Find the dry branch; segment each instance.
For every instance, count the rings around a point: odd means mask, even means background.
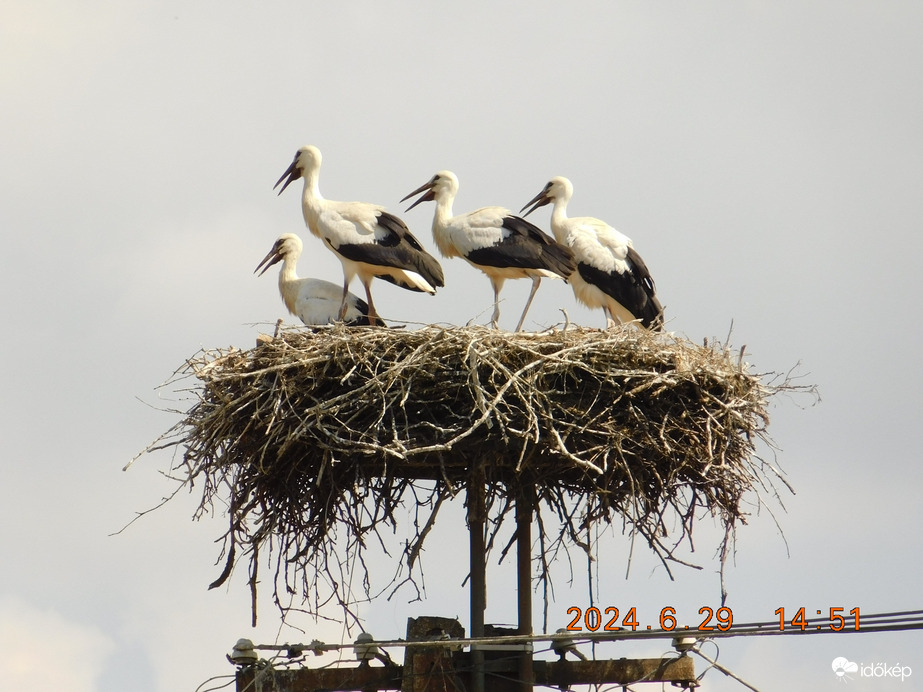
[[[692,533],[694,519],[705,512],[719,519],[729,533],[745,518],[744,495],[775,490],[782,474],[756,453],[759,441],[769,445],[767,399],[778,390],[797,389],[788,379],[772,385],[723,345],[698,346],[685,339],[627,327],[606,331],[570,329],[536,334],[514,334],[476,327],[405,330],[336,327],[316,330],[284,330],[250,350],[202,351],[180,373],[197,378],[196,399],[168,443],[183,448],[180,470],[185,484],[202,483],[200,513],[211,512],[216,498],[227,503],[229,523],[222,552],[227,568],[215,585],[225,581],[235,561],[247,556],[252,584],[256,584],[260,553],[275,572],[275,596],[281,608],[284,589],[316,614],[330,599],[351,612],[346,553],[363,554],[371,538],[383,545],[379,530],[396,526],[395,510],[412,502],[416,519],[405,542],[404,559],[410,576],[443,498],[465,488],[474,466],[483,465],[494,535],[512,509],[511,501],[526,489],[534,493],[540,515],[538,544],[546,552],[577,544],[586,551],[587,528],[598,522],[616,522],[642,536],[663,561],[673,560],[671,547]],[[554,534],[546,535],[550,514],[559,524]],[[540,577],[547,580],[547,560],[538,560]],[[672,523],[679,540],[666,541]]]

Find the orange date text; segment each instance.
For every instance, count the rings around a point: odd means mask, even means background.
[[[567,631],[616,631],[629,630],[633,631],[658,629],[668,631],[675,630],[705,632],[718,630],[724,632],[731,628],[733,621],[733,614],[730,608],[722,607],[715,609],[706,606],[699,609],[698,613],[701,619],[696,626],[678,625],[675,608],[668,606],[661,609],[655,628],[654,623],[642,625],[638,618],[636,607],[631,607],[621,612],[618,607],[611,606],[603,608],[592,606],[583,609],[575,606],[567,609],[567,615],[572,618],[566,627]]]

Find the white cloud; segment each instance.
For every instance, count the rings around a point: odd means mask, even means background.
[[[0,676],[5,688],[19,692],[46,692],[53,689],[68,690],[72,692],[91,692],[97,690],[96,684],[102,674],[107,661],[115,646],[114,641],[96,628],[71,621],[53,610],[35,606],[14,597],[7,596],[0,599],[0,652]]]

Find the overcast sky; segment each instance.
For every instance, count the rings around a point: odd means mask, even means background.
[[[3,309],[2,480],[0,486],[0,680],[16,690],[192,692],[209,677],[234,672],[223,656],[237,639],[352,641],[336,626],[304,620],[280,633],[277,613],[265,606],[253,631],[243,570],[225,588],[211,591],[223,518],[190,520],[198,497],[185,493],[115,537],[110,535],[169,492],[170,453],[145,456],[126,474],[121,467],[178,418],[159,409],[191,405],[158,386],[200,348],[247,347],[283,313],[274,269],[259,279],[251,272],[281,232],[301,233],[306,246],[299,273],[340,281],[340,263],[303,229],[297,185],[278,198],[272,188],[300,145],[315,144],[326,156],[319,185],[328,199],[375,201],[400,214],[432,253],[431,204],[404,214],[400,199],[440,169],[452,169],[462,182],[455,212],[495,203],[519,210],[554,175],[568,175],[576,189],[569,213],[602,217],[633,238],[656,280],[670,329],[695,341],[730,335],[735,348],[745,344],[755,372],[796,370],[819,389],[823,400],[779,398],[770,411],[779,460],[796,492],[776,514],[786,540],[765,511],[738,532],[736,562],[728,570],[729,603],[737,621],[772,620],[775,609],[858,607],[868,613],[921,607],[921,469],[919,448],[923,151],[923,7],[917,2],[819,1],[488,3],[136,2],[9,0],[0,4],[0,217]],[[720,643],[720,662],[760,689],[835,689],[832,659],[908,665],[923,680],[923,634],[737,638]],[[678,569],[672,582],[639,545],[627,580],[628,541],[615,532],[601,538],[599,605],[635,607],[649,621],[668,605],[693,621],[700,607],[718,603],[714,532],[705,521],[694,557],[704,570]],[[368,630],[382,640],[403,636],[407,617],[429,614],[467,619],[466,557],[463,512],[459,506],[441,521],[425,558],[426,600],[408,605],[410,593],[362,607]],[[448,285],[434,298],[375,283],[376,306],[386,320],[460,324],[489,321],[492,295],[487,279],[458,259],[442,261]],[[600,327],[604,316],[576,305],[569,286],[546,280],[528,317],[529,330],[559,323],[565,307],[574,323]],[[567,607],[589,605],[584,567],[578,564],[573,585],[558,581],[550,629],[565,625]],[[488,622],[511,622],[509,574],[491,563]],[[501,327],[513,328],[529,289],[525,281],[505,289]],[[664,643],[599,648],[602,657],[659,655]],[[715,670],[704,677],[707,690],[741,689]],[[888,689],[894,681],[856,679],[856,689]],[[531,217],[547,228],[544,208]]]

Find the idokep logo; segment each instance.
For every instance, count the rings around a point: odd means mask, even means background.
[[[851,677],[849,673],[856,673],[858,670],[858,665],[843,657],[839,657],[834,659],[831,665],[833,670],[837,677],[844,680]]]
[[[903,682],[912,675],[912,669],[908,666],[902,666],[898,663],[893,665],[879,662],[870,664],[853,662],[843,657],[835,658],[830,666],[837,677],[845,682],[858,674],[859,677],[897,680]]]

